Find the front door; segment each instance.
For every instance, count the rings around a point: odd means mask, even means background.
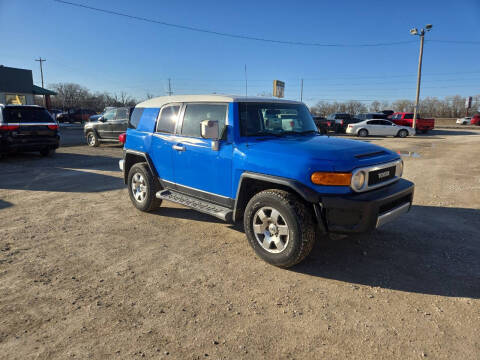
[[[175,179],[178,190],[198,197],[225,205],[229,203],[231,196],[232,153],[233,149],[232,143],[227,140],[220,140],[218,150],[212,150],[212,144],[213,140],[201,138],[201,122],[205,120],[219,121],[219,139],[226,124],[228,104],[224,103],[191,103],[185,105],[183,113],[183,121],[180,121],[176,131],[174,155]]]
[[[97,127],[97,131],[100,137],[106,139],[113,138],[112,131],[112,123],[115,119],[116,113],[116,109],[113,109],[106,112],[101,116],[102,120],[100,121],[99,119]]]

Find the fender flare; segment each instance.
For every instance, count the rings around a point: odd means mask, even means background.
[[[128,156],[131,155],[143,157],[149,168],[154,177],[158,179],[158,174],[149,155],[146,153],[134,150],[126,149],[124,149],[123,157],[124,163],[124,183],[127,184],[128,177],[128,173],[127,168],[129,169],[132,166],[128,167],[127,166],[127,164]]]
[[[257,173],[249,172],[244,172],[241,176],[238,184],[233,212],[233,219],[235,222],[238,217],[237,212],[242,203],[245,199],[242,198],[242,191],[246,182],[245,180],[250,179],[283,186],[291,189],[297,193],[307,202],[314,204],[320,202],[320,194],[315,191],[309,187],[300,182],[299,181],[287,178]]]

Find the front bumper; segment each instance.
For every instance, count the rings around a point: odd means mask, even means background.
[[[367,232],[375,229],[384,224],[393,220],[402,214],[409,211],[413,199],[414,189],[414,183],[404,179],[399,179],[398,181],[390,185],[374,190],[363,193],[353,194],[345,196],[327,196],[322,198],[322,217],[328,231],[334,233],[358,233]]]

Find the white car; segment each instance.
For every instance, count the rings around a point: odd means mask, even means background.
[[[470,124],[470,122],[472,118],[470,117],[462,117],[464,118],[459,118],[456,120],[456,124],[466,125]]]
[[[387,120],[371,119],[360,122],[347,125],[346,134],[356,135],[361,137],[365,137],[370,135],[377,136],[393,136],[404,137],[415,134],[415,130],[410,127],[397,125]]]

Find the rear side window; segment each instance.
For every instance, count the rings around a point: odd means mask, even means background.
[[[49,112],[43,108],[27,107],[4,107],[3,112],[4,122],[11,123],[53,123],[54,121]]]
[[[404,119],[413,119],[413,114],[405,114]]]
[[[157,127],[157,132],[174,133],[176,123],[180,107],[180,105],[169,105],[171,106],[166,106],[162,108],[161,113],[158,120]]]
[[[144,110],[144,108],[134,108],[133,112],[132,112],[128,126],[129,128],[136,129],[139,123],[139,122]]]
[[[117,109],[116,119],[119,120],[127,120],[128,118],[128,109],[126,108],[121,108]]]
[[[186,136],[197,137],[201,137],[200,123],[205,120],[209,120],[218,121],[220,135],[222,132],[225,125],[227,105],[221,104],[188,104],[186,107],[181,134]]]

